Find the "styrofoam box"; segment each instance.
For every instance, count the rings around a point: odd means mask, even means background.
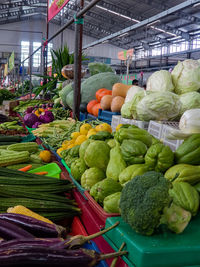
[[[161,140],[164,144],[169,146],[170,147],[172,151],[174,151],[182,144],[183,140],[171,140],[167,138],[167,136],[171,129],[178,129],[178,127],[172,127],[168,125],[163,125],[162,131]]]
[[[118,126],[119,123],[120,125],[122,117],[119,115],[113,115],[112,118],[111,126],[113,131],[115,131],[117,126]]]
[[[133,119],[129,119],[121,118],[121,123],[124,124],[136,125],[138,127],[142,129],[148,130],[148,128],[149,122],[135,120]]]

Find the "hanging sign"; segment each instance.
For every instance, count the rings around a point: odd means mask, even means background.
[[[9,59],[9,68],[10,72],[14,67],[15,62],[14,64],[14,58],[15,56],[14,51],[13,51]]]
[[[131,56],[132,58],[134,51],[134,49],[128,49],[130,50],[126,50],[118,52],[118,59],[123,60],[127,60],[128,56]]]
[[[48,21],[49,21],[55,17],[61,10],[69,1],[70,0],[48,0]]]

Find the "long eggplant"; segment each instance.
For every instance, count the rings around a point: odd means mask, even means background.
[[[116,223],[108,228],[94,234],[88,236],[84,236],[80,235],[73,236],[66,240],[61,243],[56,244],[55,243],[54,248],[58,248],[73,249],[79,248],[84,244],[89,241],[106,233],[114,228],[118,225],[119,225],[119,222],[116,222]]]
[[[50,224],[36,219],[29,216],[21,215],[22,214],[8,213],[3,213],[1,214],[0,215],[0,220],[3,220],[8,222],[13,223],[19,226],[25,230],[32,234],[36,237],[50,237],[48,238],[55,237],[66,237],[66,230],[64,227],[54,224]]]
[[[32,246],[39,246],[50,247],[54,245],[63,241],[63,239],[59,238],[26,238],[24,239],[15,239],[7,241],[4,240],[0,242],[0,251],[1,249],[12,248],[18,248],[22,246],[27,246],[25,247]]]
[[[38,267],[42,266],[55,267],[84,267],[95,266],[99,261],[110,258],[117,257],[123,255],[127,253],[126,251],[102,255],[96,252],[97,251],[83,249],[73,250],[55,249],[43,247],[37,247],[34,246],[30,247],[23,247],[17,248],[11,249],[13,248],[0,249],[0,267],[24,267],[28,265],[30,267],[36,266]]]
[[[24,238],[34,238],[34,236],[30,233],[26,231],[18,226],[9,222],[0,219],[0,237],[4,239],[5,240],[19,239]]]

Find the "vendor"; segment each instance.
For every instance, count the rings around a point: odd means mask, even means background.
[[[138,86],[139,85],[139,81],[137,79],[133,79],[135,80],[132,80],[132,85],[134,85]]]

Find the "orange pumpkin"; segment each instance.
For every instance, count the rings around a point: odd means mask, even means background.
[[[92,114],[92,109],[94,105],[98,104],[98,101],[96,100],[92,100],[88,103],[87,108],[87,112],[91,114]]]
[[[98,101],[99,102],[100,102],[102,97],[105,95],[112,95],[112,91],[108,90],[104,88],[100,89],[96,92],[96,98]]]
[[[112,94],[113,98],[117,96],[120,96],[125,98],[128,91],[132,86],[133,85],[128,85],[121,83],[115,83],[112,88]]]
[[[92,114],[97,117],[98,117],[98,113],[100,108],[101,110],[101,106],[100,103],[97,104],[92,107]]]

